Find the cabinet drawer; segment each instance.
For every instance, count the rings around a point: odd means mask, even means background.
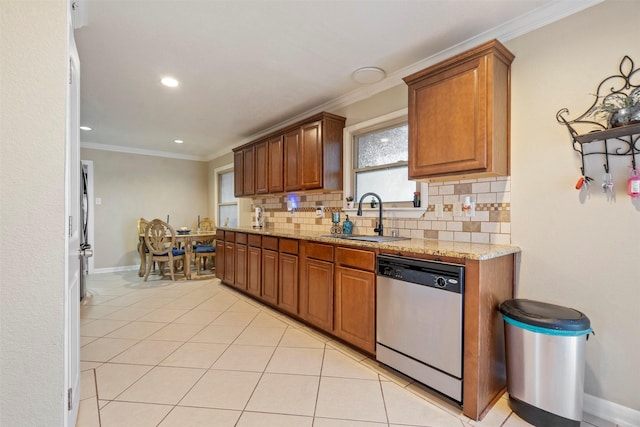
[[[225,232],[222,230],[217,230],[216,233],[216,239],[219,240],[223,241],[224,239]]]
[[[254,234],[249,234],[248,238],[248,242],[249,246],[260,247],[262,243],[262,236]]]
[[[328,261],[333,261],[334,255],[334,247],[331,245],[315,243],[310,242],[306,242],[305,249],[306,257],[318,259]]]
[[[289,239],[281,238],[279,244],[279,248],[280,252],[283,252],[293,254],[298,254],[298,241],[293,239]]]
[[[245,244],[247,243],[247,234],[245,233],[236,233],[236,240],[235,238],[236,243]]]
[[[235,232],[227,231],[225,233],[225,239],[223,239],[227,242],[235,242]]]
[[[375,271],[376,261],[376,255],[374,252],[350,248],[340,247],[336,247],[336,263],[342,265],[348,266],[364,270]]]
[[[264,249],[268,249],[276,251],[278,250],[278,237],[264,236],[262,239],[262,246]]]

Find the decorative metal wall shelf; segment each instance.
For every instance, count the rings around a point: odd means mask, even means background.
[[[601,81],[597,88],[593,104],[583,113],[574,120],[569,120],[565,117],[570,113],[566,107],[557,112],[556,118],[559,123],[566,126],[572,139],[573,149],[581,154],[581,167],[582,175],[586,178],[585,163],[585,156],[600,155],[605,159],[603,165],[605,173],[609,173],[609,157],[614,156],[631,156],[631,167],[636,170],[636,155],[640,154],[640,68],[634,68],[634,64],[629,56],[624,56],[619,67],[620,74],[610,76]],[[626,107],[626,116],[620,116],[614,107],[619,111]],[[621,120],[613,123],[613,118]],[[602,121],[598,121],[599,114]]]

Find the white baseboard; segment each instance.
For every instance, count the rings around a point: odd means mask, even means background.
[[[587,413],[595,416],[604,420],[613,422],[621,426],[640,426],[640,411],[617,404],[613,402],[602,399],[586,393],[584,394],[583,411]]]
[[[109,273],[126,271],[137,270],[141,267],[138,263],[137,265],[123,266],[104,268],[95,268],[92,274],[96,274]]]

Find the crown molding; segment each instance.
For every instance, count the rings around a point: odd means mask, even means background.
[[[195,161],[207,161],[211,159],[205,157],[160,151],[135,148],[113,145],[88,142],[81,142],[81,148],[124,153],[159,157]]]

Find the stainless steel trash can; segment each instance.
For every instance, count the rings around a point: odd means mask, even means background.
[[[502,302],[499,308],[505,323],[505,334],[507,377],[507,389],[509,396],[509,404],[513,411],[526,421],[537,426],[579,426],[582,419],[585,355],[585,343],[592,330],[589,319],[582,313],[571,308],[525,299],[513,299]]]

